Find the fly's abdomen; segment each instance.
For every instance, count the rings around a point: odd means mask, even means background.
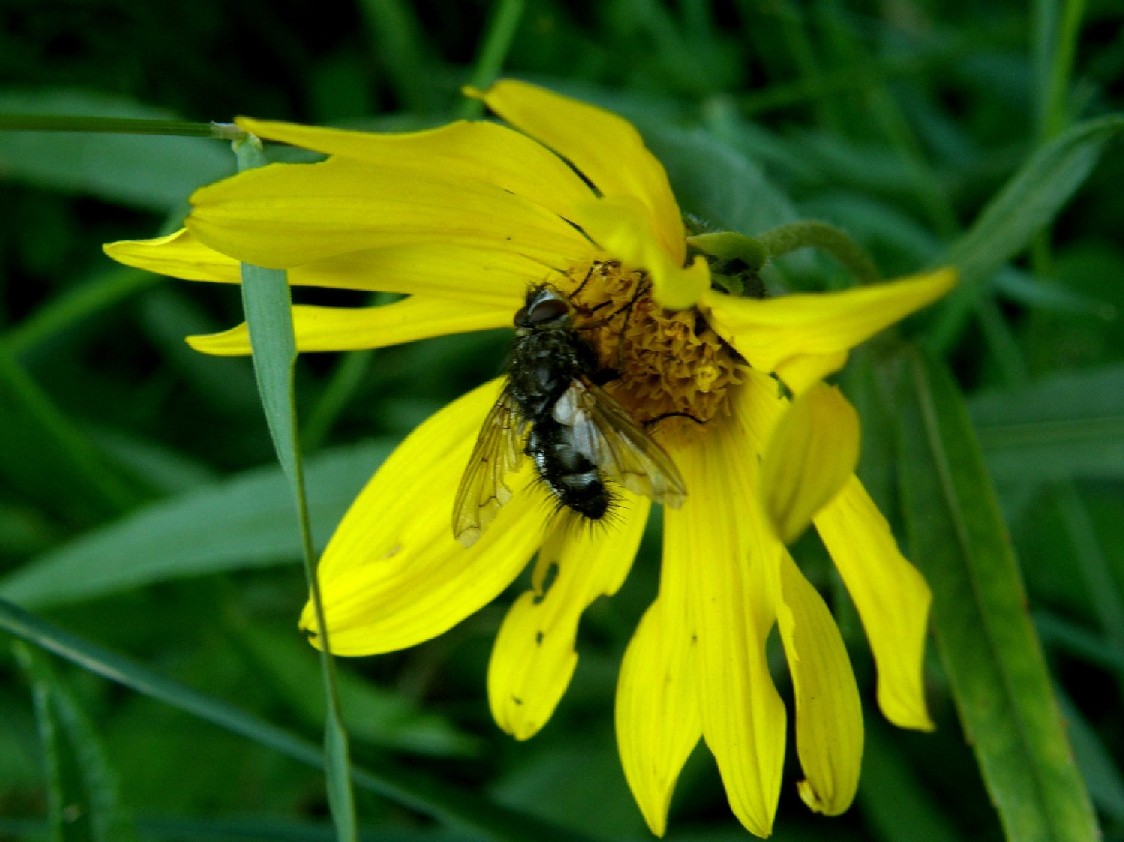
[[[603,517],[610,507],[611,497],[595,464],[578,450],[572,439],[572,429],[550,419],[532,425],[526,444],[526,452],[535,462],[539,475],[561,505],[569,508],[589,519],[597,520]]]

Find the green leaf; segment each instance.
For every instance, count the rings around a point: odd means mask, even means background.
[[[120,808],[116,778],[106,758],[100,738],[78,700],[42,652],[23,643],[14,643],[13,650],[32,686],[47,772],[51,839],[61,842],[125,842],[135,838],[131,823]]]
[[[1060,373],[1019,388],[990,391],[974,395],[970,403],[970,410],[989,469],[997,483],[1025,488],[1036,483],[1073,477],[1086,478],[1124,478],[1124,365],[1110,365],[1091,369]]]
[[[1124,115],[1111,115],[1077,125],[1036,151],[983,210],[972,227],[950,250],[949,259],[960,268],[964,285],[970,285],[991,275],[1005,262],[1023,250],[1034,236],[1053,219],[1087,177],[1098,160],[1106,144],[1124,131]]]
[[[970,230],[951,247],[946,260],[960,268],[962,284],[946,299],[932,337],[931,347],[945,349],[952,344],[981,290],[979,282],[993,275],[1002,265],[1025,249],[1035,235],[1051,222],[1089,175],[1107,143],[1124,131],[1124,115],[1111,115],[1076,125],[1034,153],[983,210]]]
[[[707,132],[670,129],[665,125],[643,127],[646,142],[668,171],[676,197],[684,211],[698,215],[717,228],[751,234],[797,220],[798,215],[791,201],[767,176],[758,164]]]
[[[865,725],[865,740],[858,800],[867,819],[882,840],[901,840],[911,842],[955,842],[962,838],[941,806],[918,778],[916,772],[883,722],[868,716]]]
[[[912,556],[924,572],[933,591],[933,618],[938,650],[946,669],[962,723],[1010,841],[1090,842],[1100,837],[1089,797],[1072,757],[1040,646],[1028,616],[1022,582],[963,402],[955,383],[939,363],[916,351],[905,350],[898,356],[891,372],[897,375],[898,432],[902,453],[899,475]]]
[[[139,663],[105,649],[53,625],[0,598],[0,629],[85,668],[90,672],[161,701],[314,768],[323,768],[323,753],[319,745],[276,726],[236,706],[168,678]],[[381,764],[377,770],[351,766],[351,776],[356,786],[384,797],[464,831],[512,842],[534,839],[544,842],[583,842],[587,837],[571,829],[562,830],[555,825],[485,799],[478,794],[453,787],[447,787],[402,768]]]
[[[120,520],[79,537],[24,565],[0,581],[0,595],[28,607],[56,606],[86,600],[159,581],[290,562],[301,556],[299,536],[293,525],[293,505],[287,481],[277,466],[258,468],[170,500],[154,504]],[[307,474],[310,517],[315,526],[314,541],[319,548],[364,483],[393,447],[394,441],[380,440],[366,445],[334,449],[309,460]]]
[[[1117,824],[1124,822],[1124,777],[1112,755],[1100,736],[1064,692],[1059,691],[1059,700],[1071,735],[1076,761],[1089,785],[1090,795],[1099,808]]]
[[[76,426],[10,352],[6,342],[0,337],[0,440],[3,444],[4,456],[0,461],[0,479],[49,511],[56,512],[81,520],[127,510],[141,500],[141,495],[92,444],[86,434]]]
[[[208,139],[104,133],[61,132],[54,133],[10,131],[0,133],[0,169],[8,180],[22,181],[39,186],[96,197],[142,208],[164,211],[180,206],[194,188],[232,173],[233,167],[226,146]],[[31,91],[0,91],[0,113],[15,114],[172,119],[176,116],[164,110],[139,104],[129,99],[91,91],[46,89]]]
[[[384,688],[341,663],[337,670],[337,687],[349,734],[357,741],[381,748],[414,754],[444,757],[462,757],[478,754],[481,746],[476,738],[458,731],[448,720],[434,712],[421,709],[415,700],[391,689]],[[288,703],[302,719],[312,725],[323,721],[325,714],[324,698],[318,687],[319,679],[315,662],[309,656],[308,644],[291,630],[281,632],[247,624],[238,629],[237,646],[246,649],[252,671],[273,690],[280,700]]]
[[[242,263],[241,267],[243,308],[253,354],[254,372],[269,431],[282,469],[288,479],[301,538],[302,557],[323,647],[320,653],[324,690],[328,701],[325,720],[325,770],[328,800],[340,842],[356,842],[358,833],[351,779],[348,739],[343,725],[336,685],[327,626],[321,601],[298,434],[294,389],[294,378],[297,355],[292,318],[290,290],[285,272]],[[234,143],[240,171],[265,165],[260,142],[255,137]]]

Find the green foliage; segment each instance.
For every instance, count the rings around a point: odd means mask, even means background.
[[[1124,492],[1124,248],[1121,244],[1122,11],[1111,3],[882,4],[528,0],[496,3],[225,4],[208,0],[176,8],[112,3],[80,20],[74,6],[18,1],[0,17],[0,116],[225,121],[240,113],[313,122],[415,127],[480,113],[457,90],[508,73],[612,108],[635,122],[665,165],[685,212],[752,236],[812,217],[857,238],[885,278],[955,262],[965,281],[954,294],[857,354],[839,380],[864,417],[862,477],[934,588],[934,642],[926,679],[937,735],[904,734],[870,721],[859,801],[844,818],[819,819],[797,803],[795,767],[787,773],[775,838],[1088,840],[1124,838]],[[500,367],[505,339],[487,333],[295,363],[283,341],[256,361],[265,419],[250,362],[196,356],[181,340],[243,320],[236,289],[168,281],[109,264],[100,243],[173,231],[193,189],[236,170],[229,144],[200,137],[0,130],[0,675],[0,838],[25,840],[646,838],[615,758],[610,726],[616,666],[658,581],[658,548],[648,543],[621,595],[587,612],[573,687],[537,740],[515,745],[491,724],[483,698],[487,653],[503,612],[493,608],[409,653],[335,664],[335,695],[325,702],[323,671],[295,627],[306,589],[298,562],[321,546],[365,479],[414,424]],[[712,768],[692,761],[679,782],[668,839],[741,839]],[[854,279],[829,256],[799,249],[765,267],[769,289],[838,289]],[[845,623],[868,715],[875,718],[874,683],[856,622]],[[247,302],[252,318],[282,314],[284,285],[273,277],[274,302]],[[332,787],[326,796],[322,738],[327,717]],[[302,487],[309,528],[302,534],[292,496]],[[348,779],[354,792],[355,836],[349,834]]]

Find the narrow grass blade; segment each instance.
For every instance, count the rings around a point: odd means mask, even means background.
[[[0,90],[0,158],[3,162],[5,179],[80,194],[90,195],[131,206],[164,212],[183,205],[184,198],[196,187],[232,173],[231,159],[223,146],[210,140],[217,132],[212,124],[185,123],[169,112],[124,97],[92,91],[42,88],[24,91]]]
[[[132,825],[120,806],[117,780],[105,755],[101,740],[79,702],[43,652],[17,641],[13,646],[14,653],[31,685],[47,771],[49,814],[51,838],[60,842],[127,842],[136,838]]]
[[[0,579],[0,596],[30,608],[72,604],[163,581],[291,562],[301,556],[300,536],[292,526],[293,508],[288,483],[276,466],[251,470],[184,495],[154,504],[56,547]],[[337,448],[309,460],[307,477],[310,519],[326,526],[337,522],[353,498],[394,444],[384,438],[369,445]],[[321,548],[327,539],[327,529],[314,530],[314,546]]]
[[[1100,837],[1089,797],[1073,759],[1039,643],[1027,614],[1026,596],[982,458],[957,387],[941,365],[919,352],[906,350],[897,363],[898,433],[902,451],[899,474],[912,555],[933,589],[933,619],[939,653],[945,666],[965,732],[972,744],[986,783],[1010,841],[1089,842]]]
[[[943,350],[951,346],[971,311],[976,296],[980,294],[979,283],[994,274],[1005,263],[1028,246],[1035,235],[1054,218],[1092,171],[1106,144],[1124,132],[1124,115],[1114,114],[1074,126],[1035,152],[983,210],[970,230],[951,247],[946,261],[958,266],[961,273],[961,287],[947,298],[931,335],[930,347]]]
[[[126,511],[140,502],[141,495],[112,469],[88,439],[55,404],[51,398],[13,357],[6,343],[0,339],[0,439],[4,447],[4,458],[0,463],[0,478],[49,510],[80,519]]]
[[[0,598],[0,630],[71,661],[90,672],[172,706],[314,768],[323,768],[323,751],[316,743],[273,725],[233,705],[200,692],[53,625]],[[377,770],[352,766],[351,775],[356,786],[455,827],[482,834],[489,838],[511,842],[533,839],[543,842],[582,842],[586,838],[493,802],[473,792],[447,787],[404,769],[384,765]]]
[[[340,710],[326,624],[320,599],[313,542],[300,453],[294,392],[294,374],[297,355],[292,320],[291,299],[286,273],[243,263],[241,268],[243,309],[250,336],[255,376],[266,420],[279,462],[289,481],[299,526],[306,575],[323,643],[319,656],[325,693],[328,701],[325,723],[325,768],[328,799],[340,842],[356,842],[357,832],[354,798],[351,787],[349,748]],[[265,164],[260,143],[255,137],[234,143],[240,171]]]
[[[865,726],[865,743],[858,801],[865,816],[881,840],[901,840],[911,842],[959,842],[962,838],[941,806],[918,778],[908,759],[902,754],[888,728],[882,721],[868,717]]]
[[[1059,373],[1022,386],[985,392],[974,396],[970,403],[970,409],[989,468],[997,482],[1021,485],[1073,478],[1097,478],[1118,479],[1124,476],[1124,365],[1109,365],[1090,369]]]

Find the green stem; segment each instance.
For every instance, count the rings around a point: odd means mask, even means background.
[[[101,273],[95,280],[73,289],[54,299],[8,332],[6,339],[8,349],[14,357],[21,357],[52,338],[61,335],[69,328],[96,314],[107,310],[119,302],[163,280],[161,276],[126,267],[121,267]]]
[[[756,235],[754,239],[763,246],[771,259],[805,247],[814,247],[829,253],[863,285],[877,283],[882,279],[877,268],[861,246],[842,230],[823,222],[811,220],[805,220],[783,225]]]
[[[488,25],[469,80],[469,85],[482,90],[491,84],[499,75],[514,40],[515,33],[524,14],[525,4],[524,0],[503,0],[498,5]],[[475,98],[465,97],[460,108],[460,115],[467,119],[480,117],[484,109],[483,103]]]
[[[225,123],[204,123],[185,121],[124,118],[91,117],[72,115],[0,114],[0,131],[73,132],[110,133],[212,138],[233,141],[245,136],[245,132],[233,124]]]
[[[306,422],[303,426],[302,440],[303,448],[308,451],[316,451],[321,447],[344,408],[350,401],[360,386],[374,356],[373,348],[346,353],[336,367],[319,399],[313,407]]]
[[[0,631],[52,653],[89,672],[161,702],[311,767],[322,768],[323,751],[314,743],[223,700],[208,695],[161,674],[148,667],[62,629],[0,597]],[[509,842],[532,839],[542,842],[589,842],[591,838],[496,803],[484,794],[446,786],[384,761],[379,767],[350,769],[355,786],[389,799],[469,834]]]
[[[89,496],[89,500],[101,508],[114,514],[125,513],[139,502],[139,496],[102,462],[98,453],[15,359],[5,340],[0,339],[0,402],[4,412],[34,428],[36,436],[50,444],[50,449],[69,472],[68,481],[81,484]]]
[[[1046,141],[1058,135],[1066,128],[1069,121],[1066,99],[1071,80],[1078,37],[1085,10],[1085,0],[1066,0],[1060,29],[1050,63],[1050,70],[1041,111],[1042,119],[1040,130],[1040,139]]]

